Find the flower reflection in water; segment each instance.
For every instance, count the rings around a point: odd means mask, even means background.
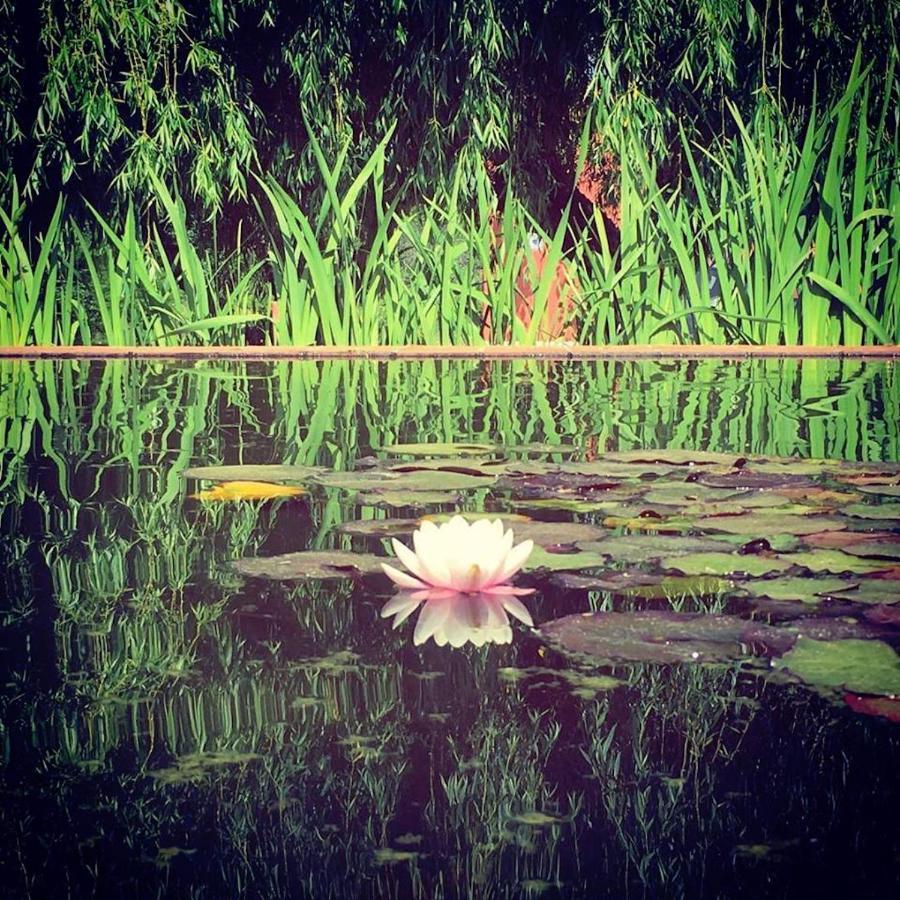
[[[401,591],[388,601],[381,611],[381,617],[394,617],[393,626],[395,630],[424,603],[419,614],[413,637],[414,645],[421,645],[432,637],[438,646],[460,647],[469,642],[479,647],[491,643],[505,644],[512,641],[512,633],[508,613],[530,627],[533,623],[530,614],[515,594],[494,592],[466,593],[445,589],[435,588],[415,591]]]

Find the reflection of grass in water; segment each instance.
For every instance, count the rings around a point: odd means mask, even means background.
[[[740,674],[737,668],[688,666],[675,667],[643,666],[632,668],[631,689],[624,716],[615,714],[610,706],[598,702],[585,707],[582,714],[584,740],[581,751],[595,781],[608,822],[638,879],[658,890],[673,890],[684,881],[681,875],[706,855],[732,823],[725,821],[714,798],[723,765],[734,757],[759,704],[737,695]]]

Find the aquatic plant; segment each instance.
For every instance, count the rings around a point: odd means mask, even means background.
[[[400,560],[412,574],[405,573],[388,564],[382,564],[382,570],[399,586],[416,591],[433,588],[444,589],[450,593],[476,593],[509,595],[533,593],[531,589],[513,587],[508,582],[523,566],[535,544],[530,538],[513,547],[514,536],[512,530],[505,531],[502,520],[480,519],[472,523],[461,516],[455,516],[440,526],[426,519],[413,535],[414,552],[396,539],[391,540],[394,550]]]

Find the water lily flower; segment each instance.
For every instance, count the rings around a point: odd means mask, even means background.
[[[392,542],[394,551],[409,573],[401,571],[388,564],[381,564],[384,571],[399,587],[415,591],[439,588],[455,593],[490,593],[507,595],[532,593],[533,589],[515,588],[507,581],[521,569],[533,548],[533,540],[526,540],[513,547],[513,530],[504,531],[503,520],[480,519],[471,523],[458,514],[439,526],[427,519],[413,535],[413,551],[395,538]]]
[[[529,612],[515,595],[492,593],[463,593],[438,588],[430,590],[400,591],[381,610],[381,617],[394,616],[393,627],[397,628],[424,603],[418,618],[413,637],[414,644],[418,646],[432,638],[438,646],[460,647],[469,642],[479,647],[489,643],[506,644],[512,641],[512,631],[507,613],[512,615],[527,625],[534,625]]]

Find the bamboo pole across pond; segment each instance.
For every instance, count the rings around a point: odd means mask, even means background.
[[[475,346],[406,345],[400,346],[373,345],[369,346],[58,346],[0,346],[0,358],[114,359],[118,358],[275,360],[294,359],[430,359],[434,358],[477,359],[545,359],[558,360],[603,359],[712,358],[733,359],[761,357],[840,358],[900,358],[900,345],[850,346],[754,345],[560,345],[539,346],[497,345]]]

